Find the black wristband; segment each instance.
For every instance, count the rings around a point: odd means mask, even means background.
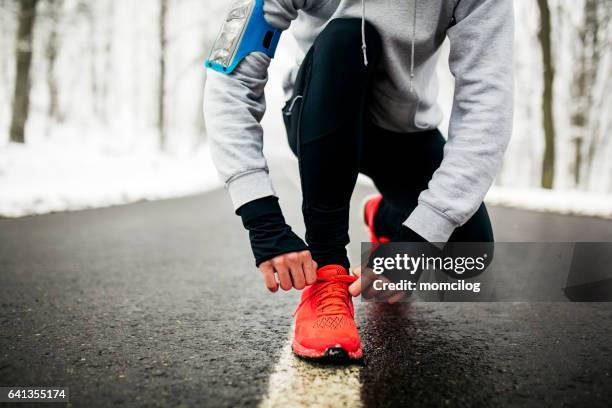
[[[301,251],[308,249],[307,245],[292,231],[290,226],[286,224],[277,197],[270,196],[252,201],[240,207],[235,213],[241,216],[244,227],[248,230],[252,249],[257,266],[264,262],[277,256],[285,253]]]

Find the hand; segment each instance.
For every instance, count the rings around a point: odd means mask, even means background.
[[[379,280],[383,282],[390,282],[390,280],[384,276],[371,273],[373,272],[367,273],[362,279],[362,268],[359,266],[353,270],[353,274],[359,278],[349,286],[349,292],[352,296],[357,297],[363,292],[364,298],[368,299],[385,300],[390,304],[397,303],[406,297],[406,292],[388,291],[377,291],[372,287],[374,280]]]
[[[279,286],[286,291],[290,290],[292,287],[298,290],[302,290],[307,286],[315,283],[316,279],[317,264],[312,258],[310,251],[307,250],[303,251],[286,253],[264,262],[258,266],[263,276],[267,288],[272,292],[276,292]],[[274,276],[278,275],[278,279]]]

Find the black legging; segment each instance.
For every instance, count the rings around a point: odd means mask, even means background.
[[[331,264],[350,266],[345,249],[348,243],[349,203],[359,172],[369,176],[384,198],[375,221],[377,233],[395,240],[403,240],[408,228],[401,225],[417,205],[417,199],[442,161],[445,141],[437,129],[417,133],[401,134],[382,129],[372,124],[367,118],[368,90],[382,51],[380,36],[372,25],[366,24],[367,49],[369,66],[364,65],[361,47],[361,19],[334,19],[320,34],[307,54],[298,73],[293,97],[286,105],[283,111],[290,146],[298,157],[303,195],[303,212],[306,229],[306,241],[316,262],[321,266]],[[472,218],[452,234],[449,241],[462,242],[493,242],[492,226],[483,203]]]

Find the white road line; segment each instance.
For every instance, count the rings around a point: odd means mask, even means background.
[[[288,340],[283,348],[280,358],[269,380],[268,393],[260,405],[261,408],[286,407],[361,407],[361,386],[359,378],[361,369],[359,365],[341,366],[334,366],[316,365],[300,359],[294,355],[291,349],[292,330]]]
[[[293,326],[277,363],[270,377],[267,394],[260,404],[260,408],[289,407],[362,407],[360,375],[361,369],[360,365],[336,366],[317,365],[300,359],[293,354],[291,347],[293,336]],[[280,160],[286,176],[297,189],[301,189],[297,167],[292,165],[291,160]],[[356,309],[360,309],[356,303]]]
[[[358,408],[363,406],[361,399],[361,385],[360,378],[361,366],[356,364],[344,366],[320,365],[311,363],[297,357],[293,354],[291,346],[294,328],[292,327],[277,363],[270,377],[266,396],[260,404],[260,408],[291,407],[345,407]],[[358,299],[354,299],[357,314],[361,308]]]

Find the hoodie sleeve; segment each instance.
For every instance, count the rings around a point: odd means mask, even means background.
[[[451,71],[455,78],[455,90],[447,143],[444,150],[444,159],[424,192],[419,196],[419,204],[404,224],[431,242],[446,242],[454,230],[468,221],[479,207],[492,183],[511,135],[513,112],[513,0],[458,0],[454,15],[455,23],[447,32],[451,47],[449,62]]]
[[[263,154],[263,130],[260,124],[266,109],[264,90],[268,78],[267,73],[270,62],[270,58],[262,53],[255,52],[247,56],[229,76],[209,69],[204,95],[204,112],[207,130],[210,139],[212,156],[216,167],[230,194],[235,210],[250,201],[275,194],[268,172],[268,167]],[[264,0],[264,16],[269,23],[278,28],[285,30],[298,15],[298,10],[310,7],[315,0]]]

